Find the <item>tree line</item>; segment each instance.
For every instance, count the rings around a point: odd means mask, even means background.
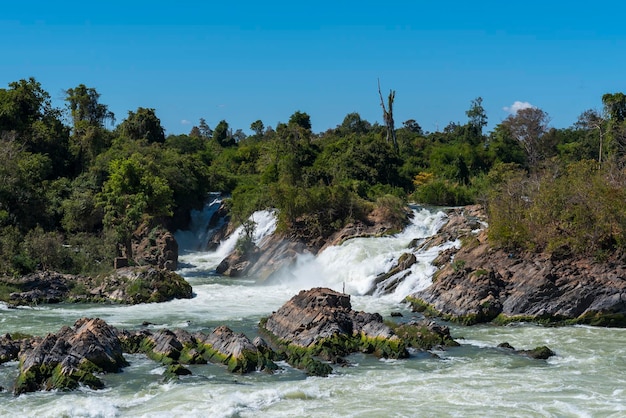
[[[279,231],[292,237],[306,239],[323,238],[350,222],[364,220],[375,207],[397,217],[407,200],[430,205],[485,204],[490,216],[490,237],[494,244],[510,248],[557,251],[603,257],[626,246],[624,213],[626,146],[626,96],[620,92],[602,96],[603,110],[585,110],[571,127],[560,129],[550,127],[548,114],[539,108],[522,109],[497,125],[491,132],[484,132],[488,120],[480,96],[470,103],[464,123],[451,123],[439,132],[425,132],[414,118],[395,128],[393,117],[394,90],[389,94],[386,106],[379,88],[384,126],[362,119],[358,113],[349,113],[337,126],[315,134],[308,114],[299,110],[273,128],[258,120],[251,122],[249,137],[240,129],[233,130],[224,119],[211,129],[204,118],[185,135],[167,135],[154,109],[139,107],[114,127],[115,117],[96,90],[83,84],[65,91],[65,108],[53,108],[48,94],[34,78],[13,82],[0,91],[0,245],[0,274],[18,275],[41,269],[93,274],[111,269],[114,256],[132,257],[132,237],[141,225],[164,225],[173,230],[186,227],[191,209],[200,209],[210,191],[226,192],[232,219],[242,223],[255,209],[278,208]]]

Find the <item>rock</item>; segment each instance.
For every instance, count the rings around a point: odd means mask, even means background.
[[[255,246],[252,250],[247,251],[243,253],[236,251],[232,253],[220,262],[216,269],[216,273],[231,277],[239,277],[246,276],[251,268],[257,261],[260,255],[259,249]]]
[[[318,356],[329,361],[352,352],[362,351],[386,358],[404,358],[408,356],[405,344],[383,321],[382,317],[375,313],[356,312],[351,309],[350,296],[324,288],[315,288],[310,290],[304,290],[292,298],[277,311],[261,322],[260,329],[269,339],[274,348],[284,353],[291,364],[312,371],[314,375],[320,372],[327,374],[330,368],[324,368],[313,361],[312,356]]]
[[[552,350],[545,346],[539,346],[531,350],[517,350],[507,342],[503,342],[496,347],[511,351],[514,353],[535,359],[541,359],[545,360],[557,354],[552,351]]]
[[[540,253],[513,253],[491,247],[487,240],[486,230],[479,231],[475,228],[484,216],[476,206],[457,210],[449,214],[449,222],[441,230],[440,235],[452,239],[460,239],[464,245],[459,249],[451,249],[436,260],[439,269],[435,275],[431,286],[408,297],[415,310],[465,324],[494,321],[502,324],[514,321],[528,321],[572,324],[577,323],[607,326],[626,326],[626,266],[622,263],[599,263],[585,257],[573,258],[560,249],[555,255]],[[440,242],[438,238],[425,243],[425,247]]]
[[[0,364],[11,361],[16,360],[18,356],[20,349],[21,344],[19,340],[17,341],[13,340],[10,334],[6,334],[0,337]]]
[[[132,246],[133,254],[133,260],[136,265],[150,265],[162,269],[173,271],[177,269],[178,257],[178,245],[172,233],[160,225],[154,226],[144,224],[134,233]]]
[[[73,328],[65,327],[55,334],[49,334],[30,349],[21,351],[19,355],[20,365],[20,371],[15,386],[14,393],[18,394],[40,390],[68,390],[75,389],[81,383],[95,389],[102,388],[103,384],[94,373],[111,372],[118,372],[124,367],[128,365],[122,354],[122,346],[115,329],[99,319],[90,319],[84,318],[77,321]]]
[[[409,273],[407,270],[417,262],[416,256],[412,253],[403,253],[394,267],[393,267],[386,273],[381,274],[376,277],[370,290],[365,294],[372,295],[378,291],[383,294],[392,293],[395,289],[406,277]],[[404,275],[400,273],[405,272]]]
[[[207,336],[198,336],[198,342],[199,348],[202,352],[203,357],[207,360],[216,363],[221,363],[227,365],[230,372],[237,373],[247,373],[258,370],[274,371],[279,367],[272,361],[273,353],[259,341],[255,345],[243,334],[239,333],[235,333],[229,328],[225,326],[220,326]]]
[[[408,344],[407,346],[422,350],[430,350],[434,348],[454,347],[460,345],[452,337],[450,333],[449,327],[442,325],[430,320],[424,320],[420,321],[413,321],[403,324],[398,324],[392,328],[395,334]]]
[[[10,294],[8,302],[14,305],[28,305],[45,303],[70,302],[113,302],[127,304],[162,302],[177,298],[189,298],[193,296],[192,289],[186,280],[176,273],[166,270],[147,267],[129,267],[118,269],[109,276],[96,278],[84,276],[64,274],[48,271],[34,273],[18,279],[0,277],[0,283],[20,290]]]
[[[520,354],[525,355],[531,358],[536,359],[542,359],[544,360],[556,355],[552,350],[545,346],[540,346],[530,350],[518,350],[517,352]]]
[[[190,299],[193,295],[192,289],[186,280],[176,273],[167,270],[150,267],[130,267],[116,270],[112,275],[105,277],[99,287],[95,289],[98,297],[120,303],[129,304],[163,302],[175,299]]]
[[[0,282],[4,283],[18,289],[20,291],[11,293],[8,302],[17,305],[28,305],[46,303],[57,303],[65,299],[70,291],[70,282],[73,276],[58,273],[50,271],[40,271],[22,277],[17,279],[5,278],[0,278]]]

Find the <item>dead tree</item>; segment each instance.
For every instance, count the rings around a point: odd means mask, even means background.
[[[384,121],[386,128],[386,138],[387,142],[392,141],[395,150],[398,151],[398,146],[395,129],[393,115],[393,102],[395,98],[395,91],[391,89],[388,98],[388,105],[386,108],[383,98],[380,87],[380,82],[378,79],[378,90],[381,102],[381,106],[383,110],[383,115]]]

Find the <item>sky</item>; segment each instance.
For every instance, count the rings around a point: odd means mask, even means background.
[[[54,106],[64,107],[64,91],[82,84],[97,89],[102,103],[115,113],[118,124],[139,107],[154,108],[167,134],[188,133],[203,117],[212,128],[225,119],[232,129],[251,134],[250,123],[260,119],[268,127],[287,120],[296,111],[309,113],[314,133],[339,126],[346,115],[357,111],[367,121],[383,123],[377,82],[384,96],[395,89],[394,116],[397,125],[414,118],[426,132],[441,130],[451,122],[465,123],[472,100],[482,96],[490,130],[517,109],[533,105],[548,113],[555,128],[568,128],[585,109],[602,109],[601,96],[606,93],[626,92],[626,1],[545,1],[329,1],[303,2],[219,1],[42,1],[23,2],[4,2],[0,10],[0,88],[7,88],[10,82],[34,77],[52,97]]]

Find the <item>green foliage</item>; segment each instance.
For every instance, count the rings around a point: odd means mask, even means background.
[[[489,232],[491,240],[505,247],[546,250],[550,252],[565,251],[572,254],[593,255],[606,250],[624,249],[626,245],[626,216],[622,208],[626,195],[624,178],[616,178],[614,173],[599,169],[595,161],[581,161],[561,167],[553,167],[535,178],[527,178],[521,173],[513,173],[497,187],[489,202],[490,227]]]
[[[156,115],[154,109],[145,108],[139,107],[136,112],[129,111],[128,116],[119,126],[118,129],[121,135],[134,140],[145,140],[149,143],[161,143],[165,142],[164,130],[159,119]]]

